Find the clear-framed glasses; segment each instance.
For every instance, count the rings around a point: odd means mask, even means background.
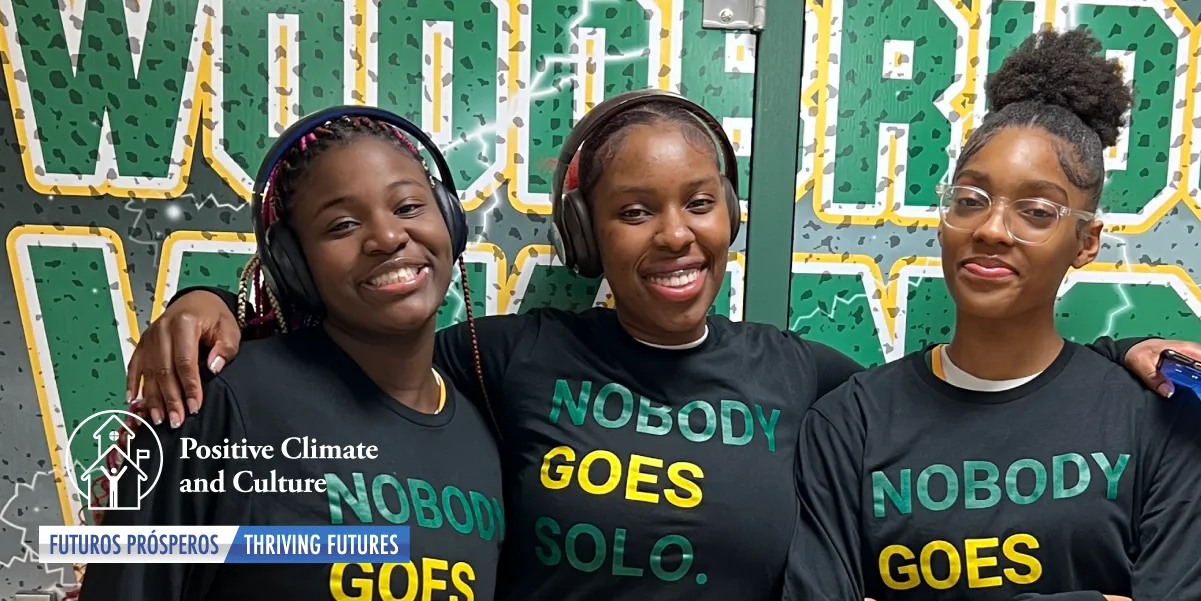
[[[1012,200],[997,197],[997,201],[1003,201],[1004,222],[1008,232],[1015,240],[1030,245],[1042,244],[1049,240],[1064,217],[1075,217],[1087,222],[1095,219],[1095,213],[1073,209],[1041,198],[1028,198]],[[994,198],[980,188],[964,185],[944,185],[938,187],[940,219],[947,227],[958,230],[972,231],[984,224],[992,213]]]

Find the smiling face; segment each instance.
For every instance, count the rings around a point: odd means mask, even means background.
[[[623,322],[638,338],[662,344],[681,344],[696,340],[703,332],[706,316],[724,279],[730,239],[730,227],[719,169],[712,149],[707,150],[686,138],[678,125],[666,120],[650,124],[633,125],[625,132],[590,195],[593,223],[596,231],[602,264]]]
[[[1061,168],[1058,151],[1062,143],[1051,134],[1037,127],[1008,127],[1000,130],[960,168],[954,183],[981,189],[993,198],[992,212],[972,231],[957,230],[940,223],[938,235],[942,248],[942,263],[947,285],[959,311],[963,314],[992,319],[1004,319],[1052,310],[1059,287],[1068,269],[1084,267],[1096,257],[1102,224],[1095,220],[1081,227],[1079,218],[1063,216],[1045,242],[1034,246],[1016,241],[1007,230],[1002,206],[1008,201],[1031,198],[1039,198],[1073,209],[1091,211],[1088,192],[1072,184]]]
[[[451,281],[453,264],[450,234],[435,201],[430,182],[423,168],[412,156],[389,141],[364,136],[326,149],[311,161],[303,177],[298,181],[290,201],[290,225],[296,231],[316,285],[327,308],[326,322],[343,330],[365,334],[402,334],[431,326]]]

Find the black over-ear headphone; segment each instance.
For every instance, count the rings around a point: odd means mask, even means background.
[[[741,205],[739,201],[737,182],[738,166],[735,151],[718,120],[700,105],[675,93],[654,89],[647,89],[624,93],[604,101],[593,108],[573,127],[561,149],[552,183],[552,232],[556,251],[561,262],[584,277],[600,277],[603,273],[589,206],[579,189],[563,189],[567,172],[571,163],[588,137],[611,119],[625,111],[649,103],[665,103],[685,109],[706,127],[722,152],[724,198],[729,214],[732,242],[737,235],[741,225]]]
[[[296,235],[282,219],[266,227],[262,210],[270,177],[283,154],[318,127],[343,117],[365,117],[391,126],[412,137],[419,146],[425,148],[434,160],[439,177],[431,179],[435,200],[449,230],[452,243],[452,262],[457,261],[466,249],[468,230],[465,212],[459,200],[451,169],[435,143],[417,126],[396,114],[373,107],[349,105],[327,108],[308,115],[286,129],[266,154],[256,177],[252,205],[252,214],[259,257],[267,284],[278,299],[297,306],[312,315],[323,315],[324,307]]]

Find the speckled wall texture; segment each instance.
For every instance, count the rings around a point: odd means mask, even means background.
[[[124,365],[138,334],[177,288],[202,282],[231,286],[253,245],[246,202],[256,164],[279,131],[299,116],[330,104],[364,102],[401,112],[432,133],[452,164],[473,229],[468,271],[477,313],[521,312],[540,306],[583,307],[608,300],[604,282],[577,279],[554,261],[547,234],[549,181],[558,145],[586,107],[618,92],[650,86],[681,91],[715,113],[738,148],[744,195],[749,169],[755,51],[753,36],[700,29],[700,0],[404,0],[129,0],[0,0],[0,60],[5,74],[0,102],[0,225],[8,235],[0,283],[0,599],[22,589],[72,584],[72,570],[37,564],[36,525],[78,522],[81,502],[55,474],[65,460],[66,436],[86,415],[122,405]],[[790,328],[844,350],[865,363],[879,363],[949,335],[952,318],[940,274],[931,208],[934,186],[943,180],[964,138],[986,109],[982,81],[1016,43],[1042,23],[1089,25],[1103,40],[1106,53],[1122,61],[1138,92],[1131,125],[1109,156],[1105,249],[1097,265],[1073,274],[1063,288],[1060,317],[1065,333],[1078,340],[1149,333],[1201,340],[1199,201],[1201,115],[1195,113],[1201,31],[1172,0],[958,2],[953,0],[808,0],[806,16],[802,135],[798,155],[794,249],[793,275]],[[730,257],[730,276],[713,310],[738,319],[744,294],[741,238]],[[464,319],[462,294],[452,291],[439,318],[442,325]],[[94,457],[83,444],[71,452],[76,469]]]

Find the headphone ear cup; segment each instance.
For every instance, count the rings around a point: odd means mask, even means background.
[[[324,305],[309,269],[299,242],[290,228],[281,223],[275,223],[268,228],[266,249],[269,256],[268,271],[274,281],[273,291],[279,299],[301,306],[307,313],[317,316],[323,315]]]
[[[437,178],[432,178],[433,189],[436,202],[445,222],[450,234],[452,245],[452,262],[459,261],[466,249],[469,228],[467,222],[466,213],[457,196]]]
[[[563,219],[566,229],[563,243],[569,249],[574,269],[583,277],[594,278],[602,276],[603,268],[600,263],[598,248],[595,240],[588,207],[583,195],[577,190],[568,190],[563,193]]]
[[[550,233],[553,247],[557,257],[562,264],[570,268],[574,266],[573,255],[567,246],[568,237],[564,235],[560,226],[559,219],[552,219]]]
[[[730,221],[730,242],[733,243],[739,233],[742,221],[742,216],[741,203],[737,191],[731,181],[723,175],[722,179],[726,205],[729,213]]]
[[[571,190],[562,191],[557,203],[552,203],[552,219],[551,238],[558,258],[562,264],[573,270],[577,269],[578,265],[576,246],[575,242],[578,238],[575,232],[578,227],[578,222],[574,216],[574,205],[566,200],[566,196]]]

